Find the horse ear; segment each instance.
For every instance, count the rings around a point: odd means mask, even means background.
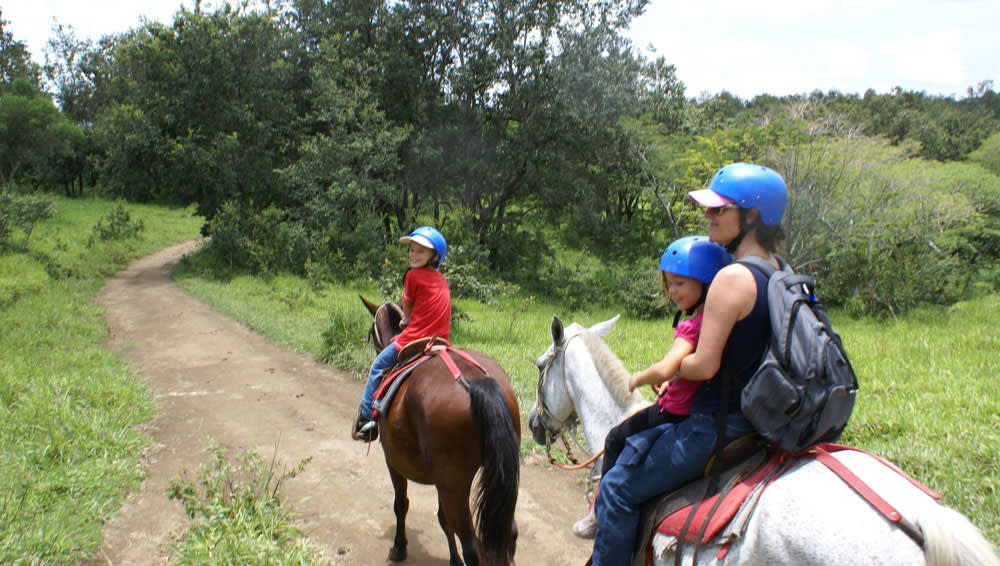
[[[563,342],[564,336],[564,327],[562,322],[560,318],[554,314],[553,319],[551,326],[551,331],[554,345],[559,346]]]
[[[596,334],[602,338],[608,334],[615,325],[621,314],[616,314],[614,317],[606,321],[594,325],[588,330],[591,332]]]
[[[364,296],[359,295],[359,297],[363,302],[372,315],[374,316],[378,308],[378,306],[372,303],[363,297]]]

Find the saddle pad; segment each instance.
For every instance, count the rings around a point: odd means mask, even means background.
[[[698,544],[704,544],[716,536],[733,517],[753,489],[768,477],[773,469],[782,464],[781,454],[771,454],[750,476],[736,484],[730,490],[711,496],[698,504],[694,517],[691,521],[684,538],[685,543],[695,543],[698,533],[705,529]],[[678,538],[695,505],[690,504],[671,513],[657,524],[657,532]],[[712,515],[708,516],[720,497],[722,498]]]

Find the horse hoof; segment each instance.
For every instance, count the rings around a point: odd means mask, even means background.
[[[397,562],[405,561],[407,557],[407,552],[405,548],[403,549],[395,548],[395,547],[390,550],[388,557],[388,561]]]

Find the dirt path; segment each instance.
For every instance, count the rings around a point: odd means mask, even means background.
[[[154,443],[143,463],[149,477],[105,528],[105,541],[94,563],[117,565],[167,564],[167,545],[188,523],[179,504],[164,495],[170,479],[184,470],[194,472],[205,459],[204,439],[211,438],[235,453],[254,447],[268,460],[278,442],[280,460],[287,468],[311,456],[304,473],[283,485],[286,501],[299,518],[301,527],[336,565],[385,565],[394,527],[391,487],[380,448],[351,441],[348,433],[362,389],[360,382],[303,354],[274,344],[187,294],[168,278],[169,269],[182,255],[194,249],[194,242],[168,248],[139,260],[107,282],[97,298],[107,312],[111,345],[151,387],[159,405],[158,416],[147,426]],[[583,564],[590,552],[589,542],[574,538],[568,527],[586,508],[581,481],[583,472],[566,472],[524,462],[516,517],[520,532],[516,560],[520,565]],[[436,520],[436,496],[432,487],[411,484],[408,529],[410,558],[403,564],[417,566],[447,563],[447,545]]]

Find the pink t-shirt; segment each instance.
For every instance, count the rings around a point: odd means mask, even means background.
[[[667,412],[678,415],[688,415],[696,392],[701,382],[682,379],[678,379],[670,383],[665,393],[658,398],[657,402],[660,407],[661,412]],[[700,333],[703,312],[699,311],[696,315],[688,319],[680,321],[674,331],[674,338],[686,340],[696,347]]]
[[[409,270],[405,275],[403,299],[412,304],[409,323],[397,337],[395,343],[398,351],[411,342],[420,338],[435,337],[443,338],[450,341],[450,323],[451,313],[450,292],[446,279],[438,270],[428,267]]]

